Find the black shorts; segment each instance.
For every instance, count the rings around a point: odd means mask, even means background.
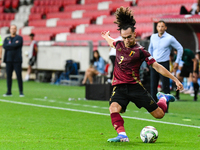
[[[183,65],[182,69],[181,70],[180,76],[183,77],[189,77],[190,73],[193,73],[193,65],[189,66]],[[198,70],[199,70],[198,64],[195,72],[195,73],[199,74]]]
[[[36,60],[36,56],[32,56],[34,57],[30,58],[28,63],[31,67],[32,66],[35,64]]]
[[[151,112],[158,108],[158,106],[156,102],[145,88],[139,84],[122,84],[113,87],[113,90],[109,104],[110,104],[113,102],[117,102],[122,108],[122,113],[126,111],[127,105],[131,102],[135,103],[135,105],[139,108],[143,107],[149,112]]]

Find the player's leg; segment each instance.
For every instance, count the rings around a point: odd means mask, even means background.
[[[114,128],[117,131],[118,135],[118,136],[114,138],[111,138],[106,141],[111,142],[129,142],[129,140],[126,134],[124,126],[124,121],[120,114],[120,112],[124,112],[126,108],[126,107],[128,104],[129,103],[125,101],[123,96],[119,96],[121,95],[117,92],[120,90],[115,88],[117,87],[115,87],[114,86],[112,95],[111,97],[109,110],[110,112],[111,121]]]
[[[196,71],[194,74],[193,72],[193,77],[192,82],[193,80],[194,94],[194,101],[197,101],[197,97],[199,88],[199,85],[197,81],[198,79],[198,74]]]
[[[32,67],[33,66],[29,65],[27,71],[26,78],[25,76],[25,81],[28,81],[29,80],[32,69]]]
[[[167,110],[167,102],[173,102],[175,101],[175,97],[174,96],[170,94],[166,94],[159,92],[158,92],[157,96],[159,100],[157,104],[158,106],[158,108],[151,112],[150,112],[152,116],[153,116],[158,119],[159,119],[163,118]]]
[[[117,102],[113,102],[110,106],[109,108],[110,112],[111,121],[114,128],[117,132],[118,134],[118,136],[114,138],[108,139],[108,142],[128,142],[129,140],[126,134],[124,126],[124,121],[120,114],[120,112],[122,108]]]
[[[183,66],[180,73],[177,77],[180,82],[183,82],[183,78],[185,77],[189,77],[190,71],[187,69],[191,69],[190,68],[184,65]],[[178,90],[177,89],[176,94],[175,96],[178,101],[180,98],[179,93],[181,92]]]
[[[23,92],[23,88],[22,73],[22,64],[20,63],[14,63],[14,69],[16,73],[17,77],[18,84],[20,95],[20,97],[23,97],[24,96]]]
[[[159,119],[163,118],[167,110],[167,103],[172,102],[176,101],[175,100],[175,97],[174,96],[170,94],[166,94],[159,92],[157,94],[157,98],[160,100],[157,102],[158,108],[151,112],[150,112],[152,116],[153,116],[158,119]]]
[[[14,67],[13,69],[13,64],[11,63],[6,63],[6,67],[7,81],[7,90],[6,94],[2,95],[5,96],[12,96],[11,87],[12,89],[12,75],[13,71]]]
[[[85,73],[84,80],[83,78],[82,84],[84,84],[88,81],[86,80],[89,79],[90,83],[93,82],[93,81],[94,80],[89,77],[93,74],[91,74],[92,72],[91,71],[92,67],[91,67],[87,69]]]

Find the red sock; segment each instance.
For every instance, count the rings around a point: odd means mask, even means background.
[[[160,98],[158,102],[157,103],[157,104],[165,113],[167,111],[167,107],[166,100],[164,98]]]
[[[122,117],[121,117],[119,113],[113,113],[110,115],[111,117],[112,124],[115,129],[117,132],[117,133],[124,132],[125,132],[124,125],[124,121]]]

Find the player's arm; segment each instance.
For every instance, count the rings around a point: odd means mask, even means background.
[[[171,46],[175,49],[177,50],[177,55],[174,65],[174,70],[176,70],[177,72],[178,66],[178,65],[180,61],[182,58],[183,52],[183,48],[181,44],[172,36],[171,41]]]
[[[110,32],[108,31],[102,31],[101,34],[102,37],[106,40],[109,45],[110,46],[114,48],[115,48],[113,44],[113,43],[115,40],[114,39],[110,37]]]
[[[23,45],[23,41],[22,37],[18,37],[16,41],[12,43],[9,43],[8,40],[5,40],[3,45],[4,49],[8,50],[12,50],[16,48],[21,47]]]
[[[176,84],[177,88],[177,90],[183,90],[183,86],[181,82],[174,76],[164,67],[156,62],[155,61],[152,65],[152,66],[156,71],[164,76],[169,78],[173,80]]]

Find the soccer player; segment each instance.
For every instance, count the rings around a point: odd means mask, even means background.
[[[108,35],[110,35],[109,31],[102,31],[101,35],[108,43],[112,47],[116,48],[116,56],[115,65],[112,84],[114,86],[112,94],[110,100],[110,105],[109,109],[111,118],[111,122],[118,134],[118,136],[114,138],[108,139],[108,142],[127,142],[130,140],[126,134],[124,126],[124,121],[120,114],[126,111],[126,108],[129,102],[133,102],[139,108],[144,107],[153,117],[158,118],[163,118],[167,109],[167,102],[173,101],[176,99],[172,95],[168,94],[158,93],[157,96],[159,100],[157,104],[155,100],[154,100],[148,92],[143,86],[139,78],[139,70],[140,66],[144,60],[156,70],[163,75],[170,78],[174,81],[177,86],[177,90],[182,90],[183,86],[179,80],[175,77],[166,69],[155,61],[155,59],[151,56],[149,52],[147,51],[135,41],[136,32],[134,27],[136,22],[133,15],[131,10],[129,8],[119,7],[115,13],[116,19],[115,23],[118,25],[121,36],[124,41],[113,41],[115,40]]]

